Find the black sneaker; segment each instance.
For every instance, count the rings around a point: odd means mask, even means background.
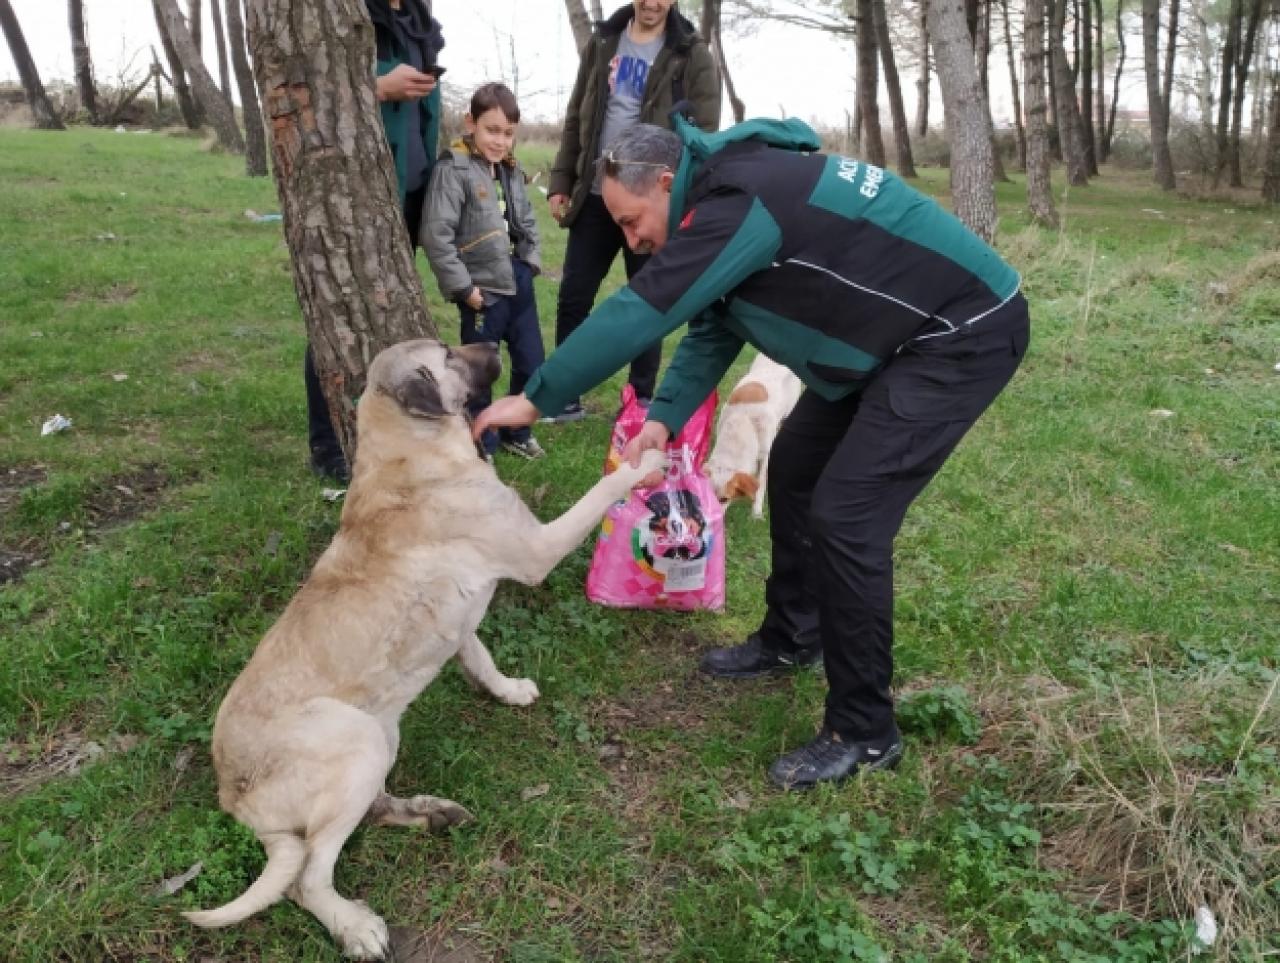
[[[778,758],[770,767],[768,773],[770,780],[783,789],[809,789],[823,782],[838,784],[862,771],[871,771],[894,768],[903,756],[902,738],[895,727],[891,735],[883,739],[867,741],[844,741],[837,733],[825,726],[810,743]]]
[[[313,473],[319,477],[332,479],[343,484],[348,484],[351,479],[350,468],[343,453],[340,448],[313,448],[311,452],[310,466]]]
[[[554,415],[545,416],[539,419],[543,423],[563,424],[583,420],[586,416],[586,412],[581,402],[572,402],[564,407],[561,412]]]
[[[710,649],[702,657],[699,667],[705,674],[725,678],[749,678],[763,675],[789,672],[800,668],[822,665],[822,650],[819,642],[786,650],[775,649],[765,644],[759,635],[754,633],[743,643],[736,646]]]

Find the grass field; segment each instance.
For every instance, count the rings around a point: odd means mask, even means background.
[[[896,773],[796,797],[770,790],[763,769],[779,752],[809,738],[821,717],[821,676],[720,685],[694,670],[702,646],[740,640],[760,619],[768,530],[739,505],[729,512],[729,605],[724,615],[629,613],[593,608],[581,594],[590,546],[577,550],[539,589],[503,586],[480,633],[506,672],[535,677],[544,696],[527,711],[485,702],[450,668],[407,713],[391,791],[440,794],[464,803],[478,819],[444,836],[389,829],[358,830],[338,863],[338,889],[366,900],[396,926],[404,960],[452,947],[451,961],[1162,961],[1191,959],[1194,910],[1209,906],[1221,935],[1197,960],[1255,961],[1280,957],[1280,752],[1280,214],[1242,198],[1164,196],[1143,175],[1114,171],[1061,197],[1062,232],[1027,227],[1021,182],[1001,186],[1001,250],[1023,274],[1035,324],[1032,352],[1015,380],[913,509],[898,542],[897,677],[909,755]],[[263,865],[257,841],[217,809],[207,739],[219,698],[334,532],[339,512],[307,470],[301,363],[304,340],[279,224],[253,223],[244,211],[276,211],[273,185],[187,138],[77,130],[61,133],[0,131],[0,960],[327,961],[339,955],[316,920],[287,901],[226,932],[197,932],[177,912],[236,896]],[[551,457],[535,464],[500,455],[497,468],[545,519],[564,509],[599,475],[619,378],[587,399],[596,418],[537,430]],[[564,239],[535,195],[547,242],[538,295],[548,345]],[[458,321],[428,281],[433,317],[451,340]],[[203,871],[173,896],[158,887],[199,861]],[[72,429],[42,438],[41,423],[56,412],[72,418]],[[946,172],[927,170],[923,187],[941,195]]]

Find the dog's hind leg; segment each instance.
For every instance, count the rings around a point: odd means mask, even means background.
[[[514,678],[506,676],[497,668],[488,650],[475,634],[471,632],[459,649],[458,655],[463,673],[471,684],[490,693],[499,700],[509,705],[528,706],[539,697],[539,690],[533,680],[525,678]]]
[[[437,832],[453,825],[459,825],[469,821],[473,818],[471,813],[461,805],[449,799],[427,795],[417,795],[406,799],[382,793],[373,803],[366,814],[366,821],[372,825],[385,826],[420,826]]]
[[[312,739],[304,750],[312,762],[328,765],[332,781],[319,795],[307,816],[305,838],[308,859],[289,896],[324,923],[348,957],[363,960],[385,960],[390,947],[387,925],[381,918],[362,903],[341,897],[333,888],[333,869],[344,843],[379,797],[392,761],[384,730],[375,718],[347,704],[325,699],[315,701],[329,703],[310,717]],[[319,742],[338,730],[342,731],[342,742],[325,759],[317,760]]]

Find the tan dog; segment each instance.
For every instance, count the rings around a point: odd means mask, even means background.
[[[707,471],[719,499],[724,503],[738,498],[752,500],[754,517],[762,518],[770,450],[783,419],[790,413],[804,388],[800,379],[786,367],[760,353],[739,382],[723,407],[717,424],[715,444],[706,464]]]
[[[402,799],[386,795],[383,784],[397,754],[399,716],[456,653],[468,681],[511,705],[530,705],[539,695],[534,681],[503,676],[475,633],[500,578],[536,584],[598,525],[607,508],[665,460],[659,452],[648,452],[638,469],[624,465],[594,485],[575,506],[553,523],[541,524],[477,453],[463,409],[473,391],[494,381],[500,367],[495,346],[486,344],[451,349],[438,342],[419,339],[389,348],[373,360],[358,411],[358,455],[339,530],[308,579],[233,684],[217,713],[212,742],[221,806],[255,831],[269,858],[261,875],[240,897],[218,909],[184,914],[205,928],[232,925],[287,895],[320,919],[351,958],[383,960],[389,949],[387,926],[368,906],[340,897],[332,885],[334,863],[346,839],[363,819],[382,825],[446,826],[468,818],[465,808],[449,800],[423,795]]]

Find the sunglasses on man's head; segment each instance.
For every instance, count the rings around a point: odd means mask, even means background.
[[[601,154],[604,161],[605,172],[606,176],[615,176],[621,167],[645,167],[669,170],[669,165],[662,163],[620,159],[616,158],[612,149],[608,149]]]

